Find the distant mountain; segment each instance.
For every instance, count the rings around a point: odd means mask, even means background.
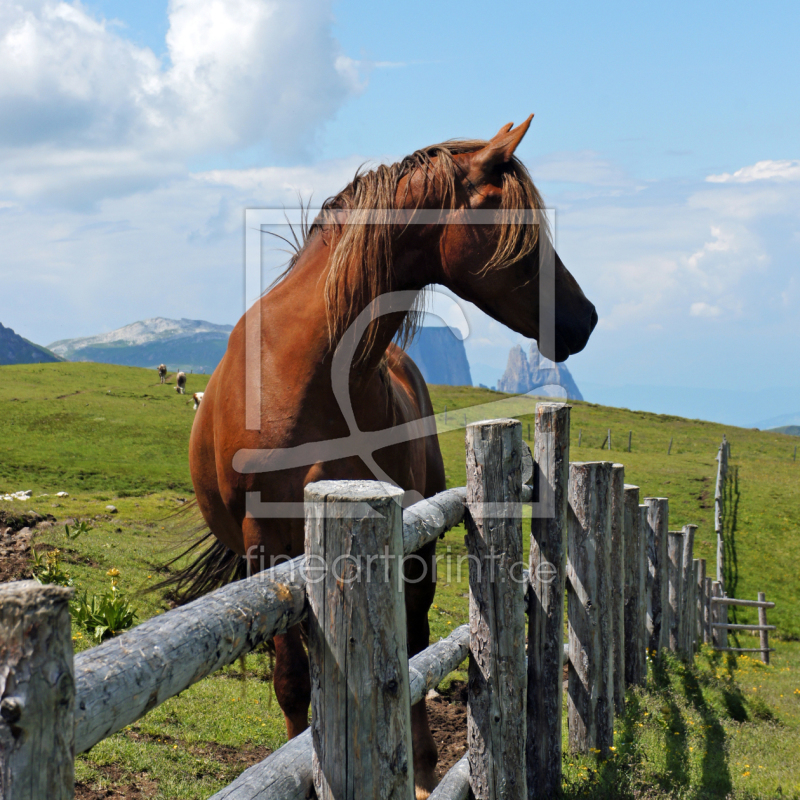
[[[789,435],[800,436],[800,426],[796,425],[790,425],[786,426],[778,427],[770,429],[770,431],[777,432]]]
[[[532,342],[527,358],[522,346],[518,345],[511,349],[506,370],[497,383],[497,391],[519,394],[534,392],[543,396],[560,397],[569,399],[584,400],[566,365],[553,362],[540,354],[535,342]]]
[[[756,427],[762,430],[776,430],[785,428],[788,426],[800,426],[800,413],[790,413],[777,416],[758,422],[752,427]],[[796,394],[796,389],[793,393]]]
[[[216,324],[200,320],[153,318],[131,324],[111,332],[90,337],[61,340],[50,345],[51,350],[69,361],[87,361],[112,364],[155,368],[161,363],[165,363],[170,371],[179,370],[210,373],[215,369],[225,352],[229,335],[234,326]]]
[[[0,365],[59,362],[65,360],[46,348],[33,343],[17,334],[12,329],[4,327],[0,322]]]
[[[449,327],[421,327],[411,344],[405,349],[420,369],[426,382],[431,384],[472,386],[472,381],[469,364],[463,342]]]

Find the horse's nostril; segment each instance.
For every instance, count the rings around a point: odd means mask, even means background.
[[[596,310],[593,306],[590,318],[590,329],[593,330],[597,324],[598,320],[598,315]]]

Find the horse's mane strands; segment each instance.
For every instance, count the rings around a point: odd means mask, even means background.
[[[381,165],[369,172],[359,168],[352,182],[341,192],[323,203],[322,210],[310,227],[301,230],[303,246],[295,253],[280,280],[294,267],[308,239],[316,233],[326,232],[330,237],[330,256],[325,288],[327,319],[331,346],[335,344],[362,308],[381,295],[394,289],[392,250],[393,226],[389,224],[390,212],[398,207],[397,191],[401,179],[419,171],[423,178],[423,201],[433,187],[439,188],[442,210],[455,209],[460,169],[453,156],[478,151],[487,145],[488,141],[459,139],[428,146],[391,165]],[[549,238],[545,218],[537,225],[524,224],[525,211],[544,208],[543,201],[526,168],[515,156],[502,171],[501,219],[495,252],[483,268],[484,272],[511,264],[532,252],[537,245],[540,225]],[[424,315],[425,292],[420,292],[417,302],[406,314],[397,335],[397,341],[403,348],[413,337]],[[360,360],[368,358],[374,348],[377,326],[371,325],[365,334]],[[347,224],[341,224],[335,212],[348,211]],[[379,224],[366,224],[367,211]]]

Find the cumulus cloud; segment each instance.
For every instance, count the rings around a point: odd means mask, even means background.
[[[718,175],[711,175],[706,178],[707,183],[750,183],[758,181],[800,181],[800,160],[765,160],[742,168],[732,173],[725,173]]]
[[[203,154],[265,144],[278,154],[300,154],[324,121],[331,119],[346,99],[362,89],[357,64],[343,54],[331,33],[330,0],[170,0],[166,61],[125,39],[107,21],[95,19],[81,5],[49,0],[0,4],[0,170],[8,193],[25,197],[72,197],[76,203],[130,192],[178,174],[186,160]]]

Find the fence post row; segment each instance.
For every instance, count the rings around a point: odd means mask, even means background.
[[[5,800],[29,800],[33,798],[68,800],[74,796],[74,716],[75,691],[69,603],[74,590],[50,585],[41,586],[35,580],[0,584],[0,653],[3,657],[0,670],[0,796]]]
[[[521,425],[517,420],[502,419],[471,424],[466,429],[467,513],[465,517],[469,555],[470,609],[470,648],[467,726],[471,790],[476,800],[526,800],[526,697],[524,587],[521,574],[512,574],[522,561],[521,517],[517,512],[521,499]]]
[[[569,497],[568,552],[567,556],[569,653],[568,678],[568,731],[571,752],[584,753],[595,747],[606,758],[613,743],[613,690],[609,570],[611,513],[611,476],[612,466],[610,462],[570,463]]]
[[[448,800],[471,791],[476,800],[519,800],[559,796],[562,778],[562,675],[564,655],[568,656],[568,739],[571,752],[610,754],[615,713],[623,713],[625,687],[646,681],[646,652],[667,648],[690,657],[697,638],[725,648],[727,629],[759,630],[762,659],[769,661],[767,602],[726,599],[721,581],[711,581],[704,559],[693,559],[694,524],[670,533],[668,499],[648,498],[640,505],[638,487],[624,484],[624,466],[607,462],[569,463],[570,407],[558,402],[537,405],[532,465],[534,506],[528,576],[522,574],[522,426],[516,419],[482,421],[466,426],[467,487],[419,503],[404,530],[400,488],[373,481],[323,481],[306,486],[306,563],[287,593],[287,564],[269,573],[253,604],[240,603],[248,587],[241,583],[206,598],[171,614],[182,625],[175,647],[191,636],[183,616],[217,612],[235,602],[258,629],[276,631],[301,619],[304,591],[307,595],[312,696],[312,727],[217,795],[234,800],[256,797],[265,786],[293,785],[287,796],[300,797],[313,785],[320,800],[355,800],[362,797],[410,800],[414,795],[410,708],[466,655],[469,638],[468,753],[432,796]],[[115,697],[128,697],[130,686],[120,684],[97,709],[89,700],[94,684],[108,686],[106,660],[119,673],[121,646],[143,654],[164,632],[150,622],[97,650],[98,668],[74,668],[68,606],[69,590],[22,581],[0,586],[0,795],[6,800],[73,797],[76,741],[85,749],[145,712],[116,711]],[[459,521],[464,514],[470,569],[470,624],[417,656],[409,679],[402,557]],[[149,655],[129,664],[160,703],[194,681],[165,677]],[[758,606],[759,625],[731,626],[724,622],[728,604]],[[721,501],[729,448],[722,440],[715,526],[721,542]],[[76,673],[82,707],[97,723],[90,732],[74,713]],[[252,630],[235,653],[246,652],[262,639]],[[233,658],[216,652],[200,676]],[[563,646],[564,589],[568,603],[568,645]],[[284,586],[279,600],[273,586]]]
[[[562,785],[562,726],[563,682],[563,622],[567,543],[567,521],[569,470],[570,406],[544,403],[536,406],[534,454],[534,501],[538,501],[543,512],[532,516],[529,563],[531,589],[529,593],[527,715],[527,788],[530,796],[549,798],[559,796]]]
[[[406,626],[402,573],[402,489],[377,481],[345,481],[314,482],[305,487],[308,614],[308,644],[311,672],[313,778],[318,800],[357,800],[380,797],[389,800],[411,800],[414,796]]]

